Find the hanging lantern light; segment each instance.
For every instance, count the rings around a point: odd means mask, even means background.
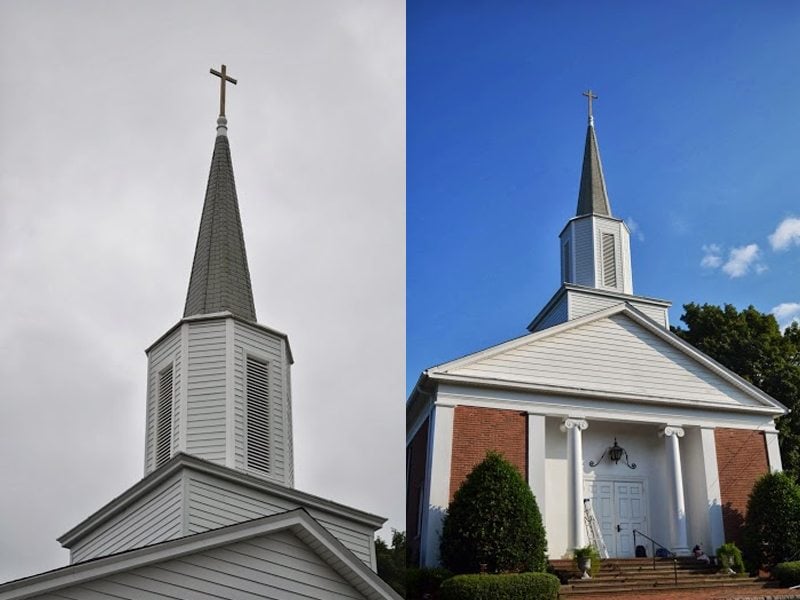
[[[624,464],[631,469],[636,469],[638,465],[629,462],[627,451],[618,444],[616,437],[615,436],[613,445],[606,448],[606,449],[597,461],[590,461],[589,466],[593,468],[598,466],[607,453],[610,461],[612,461],[617,465],[624,456]]]

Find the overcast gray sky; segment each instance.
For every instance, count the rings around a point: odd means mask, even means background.
[[[67,564],[68,557],[54,539],[143,477],[143,460],[146,362],[143,350],[181,317],[215,134],[219,81],[207,72],[224,61],[239,84],[228,89],[227,110],[236,181],[259,322],[288,333],[296,361],[292,373],[297,488],[391,518],[389,525],[404,530],[404,378],[405,14],[403,1],[73,2],[3,0],[0,4],[0,285],[0,560],[0,582]]]

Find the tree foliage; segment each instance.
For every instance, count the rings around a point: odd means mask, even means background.
[[[478,573],[484,563],[489,573],[510,572],[545,571],[546,540],[540,512],[532,492],[516,468],[497,453],[490,452],[484,461],[475,467],[455,494],[444,520],[440,550],[444,566],[455,573]]]
[[[773,315],[761,313],[752,306],[740,311],[730,304],[723,306],[684,304],[684,314],[680,319],[687,325],[686,329],[672,327],[673,332],[706,354],[762,390],[792,410],[789,414],[779,419],[777,423],[784,469],[796,479],[800,476],[800,328],[795,322],[782,333]]]
[[[375,543],[377,570],[379,576],[396,591],[400,594],[404,596],[406,592],[406,554],[407,550],[405,533],[392,529],[392,546],[389,547],[386,542],[379,537],[376,538]]]
[[[755,567],[771,568],[779,563],[797,558],[800,551],[800,487],[785,473],[777,472],[763,475],[755,484],[748,500],[743,536],[743,550],[749,562]]]

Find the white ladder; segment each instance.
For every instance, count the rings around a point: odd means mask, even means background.
[[[608,559],[609,555],[607,547],[603,539],[601,530],[593,509],[592,504],[590,499],[584,499],[584,519],[586,527],[588,540],[590,545],[597,549],[602,559]]]

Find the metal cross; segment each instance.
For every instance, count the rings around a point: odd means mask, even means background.
[[[591,89],[590,89],[582,93],[582,95],[586,96],[588,100],[588,114],[590,121],[593,117],[592,110],[592,99],[598,99],[598,96],[594,95]]]
[[[226,65],[222,64],[221,67],[221,72],[217,71],[214,68],[210,69],[210,73],[216,76],[220,77],[220,117],[225,117],[225,91],[226,81],[237,85],[237,80],[231,77],[226,74]]]

